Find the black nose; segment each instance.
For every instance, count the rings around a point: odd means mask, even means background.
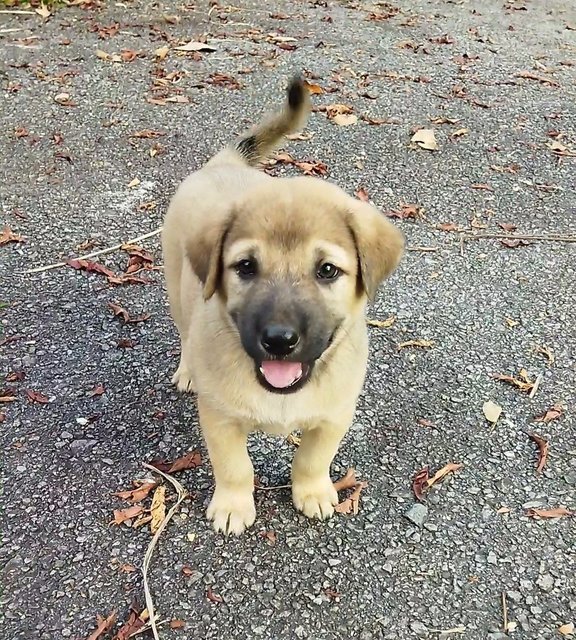
[[[292,327],[288,326],[273,324],[264,328],[261,339],[261,343],[264,349],[270,354],[276,356],[284,356],[290,354],[299,342],[299,335]]]

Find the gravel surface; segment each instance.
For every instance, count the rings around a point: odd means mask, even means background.
[[[176,475],[191,494],[161,538],[149,575],[160,619],[185,621],[183,630],[162,626],[161,638],[361,639],[446,638],[558,638],[561,625],[576,624],[576,517],[530,518],[529,508],[576,507],[575,387],[576,383],[576,244],[540,240],[510,249],[491,237],[464,240],[467,235],[508,233],[498,225],[515,225],[523,235],[576,237],[576,7],[572,0],[396,1],[397,10],[387,3],[316,1],[209,3],[133,1],[63,7],[50,16],[0,14],[1,220],[27,241],[0,246],[0,308],[2,393],[1,416],[3,496],[1,561],[4,575],[2,637],[13,640],[87,638],[96,625],[96,615],[118,611],[119,622],[125,621],[133,598],[143,607],[141,563],[151,536],[147,527],[111,526],[112,510],[129,506],[110,494],[147,475],[142,462],[202,450],[203,465]],[[355,421],[332,467],[335,479],[352,466],[366,483],[358,515],[339,515],[327,523],[309,522],[293,510],[288,490],[257,491],[257,521],[239,540],[215,535],[203,516],[213,480],[199,432],[193,399],[180,396],[168,382],[177,362],[177,336],[169,317],[161,272],[147,271],[148,284],[109,285],[105,276],[65,267],[27,276],[23,270],[83,254],[85,240],[97,250],[157,229],[178,181],[281,99],[287,76],[300,69],[326,92],[314,97],[316,106],[348,104],[359,118],[353,126],[337,126],[319,109],[306,129],[313,137],[286,146],[296,160],[326,163],[328,178],[354,193],[362,187],[381,210],[419,214],[417,219],[398,219],[412,249],[369,311],[373,319],[397,318],[390,328],[372,327],[372,352],[368,376]],[[254,434],[249,447],[262,485],[286,485],[294,445],[282,439]],[[410,483],[425,465],[432,473],[452,461],[464,466],[427,491],[424,504],[416,504]],[[522,368],[541,382],[533,398],[490,374],[518,375]],[[431,152],[409,143],[413,130],[433,127],[439,149]],[[551,444],[546,468],[536,474],[537,448],[527,435],[534,430]],[[216,51],[177,53],[173,47],[204,36]],[[127,267],[127,253],[119,251],[97,259],[118,274]],[[144,322],[124,324],[107,306],[112,301],[134,315],[151,314]],[[491,399],[504,409],[496,425],[486,422],[481,407]],[[564,415],[546,424],[533,419],[558,403]],[[161,266],[158,236],[141,243]],[[434,341],[431,348],[397,346],[412,339]],[[299,168],[278,162],[271,172],[297,174]],[[129,137],[143,129],[164,132],[159,138]],[[504,634],[503,592],[510,626]],[[546,347],[555,355],[553,363],[537,348]],[[154,51],[170,47],[163,61]]]

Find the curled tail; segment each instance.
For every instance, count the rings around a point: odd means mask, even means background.
[[[286,101],[282,109],[264,120],[251,130],[243,134],[233,143],[214,157],[209,164],[234,161],[250,166],[256,166],[268,156],[274,149],[280,145],[286,135],[297,132],[305,125],[310,111],[310,94],[302,77],[296,76],[290,81],[286,94]]]

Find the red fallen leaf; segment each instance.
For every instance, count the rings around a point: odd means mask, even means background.
[[[105,393],[105,389],[102,383],[98,383],[89,393],[91,397],[104,395],[103,394]]]
[[[116,492],[111,495],[115,496],[123,500],[127,500],[134,503],[144,500],[148,495],[151,490],[157,487],[159,483],[151,480],[147,480],[139,483],[134,482],[135,488],[133,489]]]
[[[139,316],[130,317],[129,312],[122,307],[113,302],[109,302],[108,306],[112,311],[115,317],[118,316],[122,318],[124,322],[128,324],[130,323],[134,324],[136,323],[143,322],[150,318],[150,314],[143,314]]]
[[[551,518],[556,518],[575,515],[576,512],[571,511],[564,507],[556,507],[558,508],[546,509],[532,508],[527,510],[526,514],[530,517]]]
[[[317,176],[321,176],[326,175],[328,168],[326,164],[322,162],[318,161],[315,162],[311,161],[310,162],[304,161],[295,161],[294,164],[297,167],[302,170],[305,175]]]
[[[403,220],[411,219],[415,220],[422,217],[423,209],[417,205],[401,204],[401,208],[398,210],[393,210],[385,212],[385,216],[386,215],[391,218],[397,218]]]
[[[334,481],[333,485],[337,492],[348,489],[354,488],[357,484],[356,473],[353,468],[349,468],[344,476],[335,482]]]
[[[124,338],[123,339],[119,339],[117,342],[117,348],[133,348],[136,346],[137,342],[133,340]]]
[[[127,563],[123,563],[119,568],[119,570],[123,573],[134,573],[137,569],[134,565]]]
[[[170,621],[169,626],[172,629],[181,629],[185,627],[187,623],[183,620],[179,619],[174,619]]]
[[[368,15],[366,19],[370,21],[382,21],[387,20],[394,17],[400,13],[400,8],[387,4],[386,7],[386,11],[381,13],[371,12]]]
[[[447,232],[458,231],[459,227],[455,224],[451,222],[447,223],[443,223],[439,224],[436,228],[443,231]]]
[[[307,81],[305,81],[305,85],[309,92],[314,95],[315,94],[324,94],[325,92],[323,88],[319,85],[311,83]]]
[[[6,379],[7,382],[16,382],[24,380],[25,376],[25,372],[23,371],[15,371],[7,374]]]
[[[515,386],[520,389],[521,392],[530,393],[534,387],[535,382],[530,379],[528,373],[525,369],[521,369],[517,378],[508,375],[500,374],[491,374],[492,378],[506,382]]]
[[[165,132],[147,129],[143,129],[145,130],[140,130],[133,133],[128,136],[131,138],[138,138],[145,139],[156,138],[167,135]]]
[[[331,599],[335,599],[341,597],[340,593],[334,589],[330,587],[326,587],[323,591],[326,596]]]
[[[162,410],[156,410],[152,415],[153,418],[159,420],[164,420],[167,414],[166,411]]]
[[[336,512],[344,514],[351,514],[357,515],[359,511],[359,503],[361,492],[369,485],[365,482],[357,482],[351,495],[333,508]]]
[[[537,444],[539,450],[539,454],[536,471],[539,475],[543,470],[547,462],[549,447],[549,443],[543,438],[534,433],[528,433],[529,437]]]
[[[126,521],[134,518],[144,512],[144,508],[140,505],[135,505],[125,509],[117,510],[113,510],[114,517],[113,524],[120,525]]]
[[[6,418],[6,415],[4,413],[0,413],[0,424],[4,422]]]
[[[517,230],[517,226],[515,224],[511,223],[498,223],[498,226],[507,232],[513,232]]]
[[[206,596],[211,602],[218,603],[222,603],[223,601],[223,597],[213,592],[211,587],[209,586],[207,590]]]
[[[226,74],[218,73],[212,73],[208,78],[208,83],[218,86],[223,86],[230,89],[235,90],[241,89],[242,85],[238,80],[231,76]]]
[[[143,609],[139,615],[137,603],[133,602],[130,607],[130,613],[127,621],[120,629],[113,639],[114,640],[127,640],[135,635],[138,631],[144,627],[149,618],[149,614],[147,609]]]
[[[455,41],[452,37],[446,34],[443,34],[445,35],[427,39],[431,42],[437,44],[453,44]]]
[[[429,479],[429,467],[425,467],[418,471],[415,475],[412,480],[412,490],[417,500],[422,501],[424,497],[424,493],[428,487],[427,483]]]
[[[500,242],[502,245],[508,248],[517,248],[521,246],[527,246],[531,244],[531,243],[525,240],[521,239],[501,239]]]
[[[268,544],[272,545],[271,546],[275,544],[277,540],[277,534],[273,531],[269,530],[271,531],[265,531],[259,532],[259,535],[267,540]]]
[[[355,196],[362,201],[367,202],[369,202],[369,196],[365,188],[361,187],[355,192]]]
[[[548,423],[559,418],[563,415],[564,411],[563,407],[559,404],[555,404],[543,414],[534,418],[534,421],[539,422]]]
[[[24,127],[19,127],[15,130],[14,134],[16,138],[21,138],[29,136],[29,131]]]
[[[97,627],[85,640],[100,640],[102,636],[112,629],[116,622],[117,618],[116,611],[113,611],[107,618],[103,618],[101,615],[97,614]]]
[[[171,462],[156,459],[149,462],[149,464],[154,467],[165,473],[175,473],[183,470],[194,469],[201,465],[201,454],[197,451],[191,451],[185,455]]]
[[[186,576],[189,576],[194,574],[196,572],[190,566],[186,565],[184,565],[181,570],[182,574]]]
[[[367,123],[369,125],[376,126],[388,124],[399,124],[398,120],[394,118],[382,118],[372,117],[364,115],[360,115],[360,119]]]
[[[434,427],[435,425],[430,420],[423,418],[419,418],[417,422],[418,422],[419,425],[426,427]]]
[[[427,488],[429,488],[441,480],[450,473],[453,473],[459,470],[463,467],[463,463],[449,463],[443,467],[435,473],[433,477],[427,480]]]
[[[128,49],[123,49],[120,54],[120,56],[123,62],[131,62],[137,58],[140,54],[140,52]]]
[[[108,277],[116,277],[114,273],[110,269],[99,263],[84,259],[70,259],[65,263],[69,266],[77,270],[84,270],[90,272],[98,273],[104,275]]]
[[[21,243],[25,242],[24,238],[18,234],[13,232],[10,227],[6,226],[0,233],[0,246],[6,244],[10,242],[17,242]]]
[[[40,392],[35,391],[31,390],[26,390],[27,396],[30,402],[35,402],[41,404],[45,404],[49,402],[49,398]]]

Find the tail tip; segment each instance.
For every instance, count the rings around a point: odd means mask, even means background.
[[[298,74],[291,79],[287,90],[288,107],[293,111],[298,111],[304,106],[306,99],[306,94],[307,90],[305,81],[302,75]]]

